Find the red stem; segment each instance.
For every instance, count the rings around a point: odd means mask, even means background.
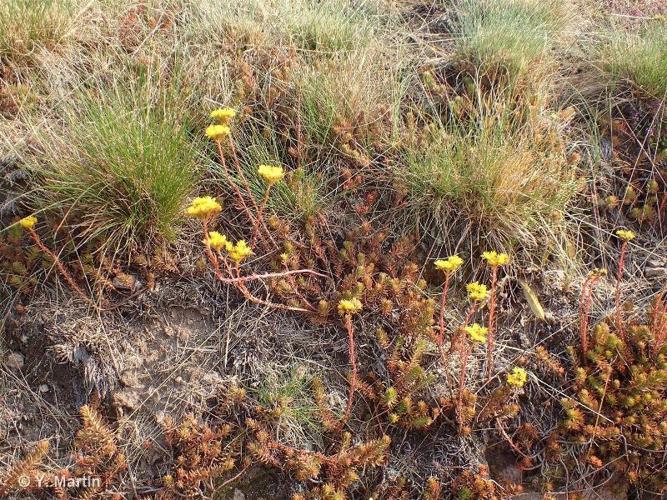
[[[231,147],[232,155],[237,172],[243,183],[245,189],[253,205],[254,210],[257,214],[258,208],[256,203],[249,183],[244,173],[238,157],[234,142],[230,136],[229,142]]]
[[[445,276],[445,280],[441,297],[440,311],[439,324],[439,333],[437,339],[438,346],[441,346],[444,341],[445,329],[445,312],[447,295],[449,286],[450,274],[446,272]]]
[[[348,398],[345,412],[343,422],[347,422],[350,418],[355,390],[356,389],[357,373],[356,354],[355,349],[354,332],[351,314],[347,314],[344,318],[345,327],[346,327],[348,335],[348,343],[349,357],[352,371],[351,373],[348,392]]]
[[[205,252],[209,261],[213,266],[216,278],[222,283],[234,285],[243,295],[246,299],[254,303],[268,306],[277,309],[302,312],[309,312],[307,309],[274,303],[254,296],[248,289],[244,282],[259,279],[264,279],[296,274],[312,274],[323,277],[327,277],[325,275],[306,269],[288,271],[277,273],[270,273],[258,274],[247,276],[241,276],[238,263],[237,262],[234,269],[230,266],[226,259],[222,259],[228,275],[234,277],[228,278],[224,276],[220,268],[220,262],[217,256],[211,248],[207,243]],[[203,223],[205,235],[208,237],[208,221],[204,220]],[[312,306],[310,306],[311,311],[316,309]]]
[[[588,331],[590,310],[592,302],[592,290],[595,283],[599,280],[600,276],[591,276],[586,279],[582,287],[579,309],[580,329],[580,340],[582,352],[582,358],[585,358],[588,348]]]
[[[56,267],[70,287],[87,302],[97,309],[97,306],[84,291],[83,291],[72,277],[69,272],[64,266],[57,255],[44,244],[37,232],[33,229],[26,229],[34,242],[41,250],[52,258]]]
[[[216,141],[216,143],[221,162],[226,179],[227,182],[231,187],[239,201],[244,212],[251,223],[255,224],[255,220],[250,211],[245,201],[245,199],[238,186],[230,174],[226,164],[225,158],[220,141]]]
[[[245,189],[250,199],[256,214],[260,212],[249,184],[239,160],[234,142],[231,137],[229,139],[233,158],[237,172],[243,183]],[[260,224],[274,247],[278,246],[277,245],[266,225],[264,220],[259,220],[261,221],[254,220],[253,224]]]
[[[489,321],[488,328],[487,351],[487,380],[488,382],[491,378],[494,363],[493,354],[495,342],[494,329],[496,298],[497,274],[498,269],[497,265],[492,267],[491,282],[491,286],[489,302]]]
[[[258,209],[257,216],[254,222],[253,227],[251,242],[251,246],[255,246],[255,244],[258,234],[260,222],[263,224],[263,213],[268,200],[271,187],[271,184],[268,184],[264,195],[260,205]]]
[[[628,242],[625,239],[621,245],[620,255],[617,272],[617,278],[615,294],[615,316],[616,328],[623,340],[626,341],[625,331],[623,327],[623,321],[621,303],[621,282],[623,277],[624,267],[624,263],[626,255]]]
[[[469,324],[479,305],[479,302],[473,302],[466,316],[465,320],[463,324],[456,332],[453,337],[452,342],[450,346],[449,353],[451,354],[459,342],[461,336],[460,332],[465,330],[465,329]]]
[[[460,357],[459,389],[458,394],[457,412],[457,416],[458,422],[460,427],[463,427],[462,413],[463,397],[463,392],[465,387],[465,383],[467,367],[467,362],[470,351],[469,346],[467,340],[463,345],[461,350]]]

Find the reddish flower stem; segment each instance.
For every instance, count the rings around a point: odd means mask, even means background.
[[[241,207],[249,221],[254,224],[256,223],[255,219],[249,209],[245,201],[245,199],[238,186],[236,182],[232,178],[227,166],[221,143],[220,141],[216,141],[218,152],[225,177],[227,182],[231,187],[239,201]]]
[[[237,172],[251,201],[254,210],[256,214],[259,214],[259,208],[252,193],[249,183],[241,165],[239,159],[234,142],[230,136],[229,140],[233,159]],[[260,224],[274,247],[278,247],[263,219],[259,219],[259,215],[256,219],[250,218],[251,221],[253,221],[253,225]]]
[[[223,260],[230,275],[235,275],[235,278],[228,280],[224,280],[223,282],[234,284],[246,299],[254,303],[267,306],[275,309],[302,312],[309,312],[307,309],[271,302],[257,297],[252,294],[245,284],[245,278],[240,276],[240,268],[237,262],[233,269],[226,260]],[[280,275],[283,273],[272,273],[276,275]]]
[[[444,348],[445,326],[445,311],[450,278],[450,273],[445,273],[445,280],[441,297],[438,335],[436,337],[436,343],[441,359],[443,366],[446,366],[447,357]],[[453,338],[452,340],[452,346],[453,344]]]
[[[465,336],[465,328],[468,326],[479,306],[479,302],[473,302],[466,316],[464,323],[458,330],[456,341],[451,344],[450,351],[456,346],[460,344],[459,354],[460,358],[459,387],[458,394],[458,398],[456,410],[458,422],[460,427],[463,427],[463,422],[461,414],[463,401],[463,392],[465,388],[465,383],[467,368],[467,363],[470,352],[470,346]]]
[[[209,244],[205,244],[205,252],[209,261],[213,267],[216,278],[222,283],[234,285],[243,295],[248,300],[254,303],[268,306],[276,309],[303,312],[309,312],[308,309],[290,306],[283,304],[274,303],[257,297],[252,294],[245,284],[248,281],[280,277],[297,274],[312,274],[322,277],[326,277],[325,275],[308,269],[295,270],[273,273],[256,274],[247,276],[241,276],[238,262],[233,269],[224,257],[222,260],[228,275],[232,278],[226,278],[220,267],[220,260]],[[208,221],[204,219],[203,226],[206,237],[208,237]],[[311,310],[315,310],[314,306],[309,306]]]
[[[264,224],[263,217],[263,213],[267,203],[270,194],[271,184],[268,184],[264,195],[258,209],[257,216],[254,222],[253,226],[251,242],[251,246],[255,246],[256,241],[258,234],[260,223]]]
[[[615,317],[616,329],[619,333],[623,341],[626,341],[625,331],[623,325],[623,317],[621,305],[621,284],[623,276],[626,253],[627,253],[627,247],[628,241],[624,240],[621,245],[620,253],[617,271],[615,297]]]
[[[444,343],[445,328],[445,311],[450,278],[450,273],[445,273],[445,281],[443,286],[443,290],[441,296],[440,310],[439,323],[439,332],[437,338],[437,342],[440,347]]]
[[[220,269],[220,265],[217,256],[213,251],[210,246],[207,242],[209,233],[208,226],[208,218],[202,221],[204,231],[205,239],[204,241],[206,254],[209,261],[213,267],[216,278],[220,280],[225,280],[225,279]]]
[[[490,381],[493,370],[494,364],[493,354],[495,342],[495,333],[494,329],[496,301],[497,276],[498,266],[492,266],[491,275],[491,285],[489,301],[489,320],[488,329],[487,352],[487,381]]]
[[[459,385],[457,407],[456,411],[457,415],[457,419],[460,427],[463,427],[462,407],[463,403],[463,393],[465,386],[467,367],[467,363],[470,352],[469,343],[466,341],[461,345],[460,358]]]
[[[98,307],[83,290],[79,286],[56,254],[43,243],[38,233],[34,229],[28,228],[27,231],[31,238],[38,247],[41,250],[52,258],[56,267],[70,287],[88,303],[96,308]]]
[[[458,344],[461,337],[461,333],[468,326],[479,306],[479,302],[473,302],[469,309],[463,324],[456,332],[453,337],[452,342],[450,346],[449,353],[451,354]]]
[[[579,311],[580,329],[580,341],[582,352],[582,357],[585,357],[588,350],[588,331],[590,310],[592,302],[592,290],[594,285],[601,277],[594,275],[588,277],[584,282],[580,297]]]
[[[241,165],[239,159],[234,142],[230,135],[230,139],[229,139],[232,155],[236,170],[251,201],[256,214],[258,211],[258,207],[256,203],[249,183],[244,173]]]
[[[352,321],[352,317],[350,314],[346,314],[344,318],[344,322],[348,335],[348,342],[349,358],[351,366],[351,372],[348,391],[348,397],[343,422],[347,422],[350,418],[352,407],[354,394],[356,389],[357,375],[357,371],[356,356],[354,336],[354,330]]]

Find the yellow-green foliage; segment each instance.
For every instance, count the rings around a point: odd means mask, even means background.
[[[666,445],[667,425],[667,355],[664,342],[664,320],[649,325],[625,324],[623,333],[612,329],[605,323],[597,324],[593,331],[593,344],[575,373],[574,395],[561,401],[566,414],[560,431],[577,442],[588,447],[590,442],[589,463],[608,463],[634,483],[641,483],[658,491],[667,478],[660,456]]]
[[[609,179],[590,178],[576,150],[584,139],[572,136],[576,108],[559,109],[559,44],[571,25],[570,2],[530,0],[463,0],[447,4],[452,37],[433,31],[431,11],[422,23],[420,3],[399,23],[387,2],[341,0],[201,1],[95,2],[92,17],[114,4],[113,26],[100,14],[76,50],[49,61],[45,77],[33,67],[14,68],[13,60],[61,40],[68,9],[44,0],[6,0],[1,6],[0,64],[8,60],[12,79],[35,78],[35,101],[29,108],[14,104],[11,115],[27,138],[2,137],[2,144],[27,144],[21,152],[31,167],[36,188],[18,202],[17,212],[36,210],[40,223],[25,227],[40,250],[15,250],[24,241],[11,229],[0,237],[1,268],[9,288],[32,291],[42,268],[54,268],[87,301],[90,297],[76,283],[84,277],[107,289],[145,283],[151,292],[160,271],[184,269],[213,302],[265,317],[326,334],[326,351],[315,361],[304,344],[305,362],[321,379],[299,372],[264,379],[260,384],[207,398],[207,410],[176,423],[167,417],[162,436],[158,498],[203,496],[225,475],[231,484],[265,466],[280,475],[298,499],[337,499],[366,496],[398,466],[427,459],[431,471],[458,470],[454,481],[429,478],[423,492],[401,477],[386,498],[492,498],[504,495],[485,467],[471,468],[465,456],[450,468],[448,450],[464,448],[439,443],[484,432],[532,466],[542,426],[531,422],[534,395],[542,397],[548,384],[527,370],[530,356],[516,357],[515,336],[496,316],[517,305],[515,272],[537,278],[551,256],[548,238],[569,239],[567,210],[580,185],[606,188]],[[595,328],[591,347],[555,393],[565,393],[563,425],[547,442],[548,459],[573,457],[571,445],[585,447],[587,464],[609,463],[633,481],[665,481],[662,459],[666,427],[664,326],[628,324],[618,332],[601,323]],[[663,85],[663,28],[631,35],[627,59],[616,40],[600,48],[600,68],[615,82],[626,81],[657,98]],[[83,427],[72,443],[79,459],[67,469],[75,476],[100,475],[109,491],[127,465],[116,435],[93,408],[82,408]],[[603,203],[626,206],[637,221],[657,219],[664,189],[664,145],[650,136],[651,174],[617,154],[610,157],[633,166],[626,195]],[[0,494],[13,493],[18,469],[40,475],[47,445],[43,444],[4,476]],[[539,367],[562,382],[567,370],[545,341],[533,350]],[[175,238],[183,227],[194,245],[166,247],[163,257],[145,257],[144,249]],[[538,269],[490,249],[524,245],[528,259],[547,254]],[[136,297],[113,303],[115,294],[99,295],[100,322]],[[541,301],[526,283],[536,321],[547,321],[552,296]],[[108,254],[133,257],[130,271]],[[463,279],[479,282],[467,301]],[[593,282],[588,280],[586,315],[590,312]],[[637,143],[632,125],[621,143]],[[467,261],[437,259],[458,251]],[[498,266],[517,266],[498,279]],[[280,345],[279,356],[294,356],[295,351]],[[493,356],[494,335],[505,344]],[[137,418],[137,410],[122,418],[123,426]],[[476,266],[481,253],[492,270]],[[229,341],[233,358],[240,344]]]

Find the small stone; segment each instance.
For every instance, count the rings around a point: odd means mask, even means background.
[[[38,388],[39,392],[43,393],[47,393],[49,391],[49,387],[48,384],[41,384]]]
[[[123,273],[119,273],[113,280],[113,285],[116,289],[123,290],[135,290],[137,286],[137,279],[134,275]]]
[[[233,495],[233,500],[245,500],[245,495],[241,490],[237,489],[235,489]]]
[[[127,408],[130,410],[135,410],[141,406],[142,401],[138,393],[132,390],[120,390],[115,392],[112,396],[112,402],[115,407],[122,407]]]
[[[183,342],[187,342],[191,335],[191,331],[189,329],[181,327],[178,327],[176,331],[177,331],[177,339]]]
[[[135,388],[142,387],[142,385],[139,379],[137,372],[134,370],[126,370],[121,373],[120,378],[121,382],[126,386]]]
[[[648,278],[661,278],[667,275],[667,268],[661,267],[646,267],[644,273],[647,279]]]
[[[23,355],[17,352],[11,352],[5,359],[4,363],[6,367],[12,370],[17,371],[21,370],[24,365],[24,359]]]

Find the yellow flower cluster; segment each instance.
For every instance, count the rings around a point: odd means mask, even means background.
[[[195,198],[185,212],[190,216],[205,219],[221,212],[222,208],[221,204],[214,198],[209,196]]]
[[[466,327],[465,330],[468,334],[473,342],[486,343],[487,340],[488,328],[482,326],[477,323],[475,323]]]
[[[527,373],[523,368],[515,367],[510,374],[507,375],[507,383],[515,387],[519,388],[523,387],[527,380]]]
[[[495,267],[505,265],[509,263],[509,255],[505,253],[499,253],[495,251],[485,251],[482,255],[483,259],[485,259],[489,265]]]
[[[215,120],[217,120],[220,125],[229,125],[230,121],[236,116],[236,112],[234,109],[227,107],[217,109],[211,112],[210,117]]]
[[[454,272],[460,268],[463,263],[463,259],[462,259],[457,255],[453,255],[444,259],[440,259],[436,260],[434,264],[436,269],[445,273],[449,273]]]
[[[216,231],[210,231],[203,243],[209,246],[219,252],[224,248],[225,250],[233,261],[239,263],[248,257],[253,254],[251,247],[247,245],[246,240],[240,240],[235,244],[230,241],[226,236]]]
[[[473,282],[466,285],[466,291],[467,289],[469,299],[476,301],[482,301],[486,299],[488,295],[488,290],[486,286],[477,282]]]
[[[354,314],[360,312],[363,306],[361,302],[358,298],[354,297],[350,299],[343,299],[339,301],[338,307],[338,311],[340,315]]]
[[[259,165],[258,170],[259,175],[269,184],[274,184],[278,182],[283,179],[284,175],[284,171],[282,167],[277,166],[265,165]]]
[[[235,245],[230,242],[225,243],[225,248],[228,253],[230,257],[234,262],[239,263],[249,256],[253,254],[252,250],[247,244],[244,240],[239,240]]]
[[[216,125],[211,125],[206,128],[206,136],[210,139],[214,141],[221,141],[231,133],[231,129],[226,125],[214,124]]]
[[[620,229],[622,230],[617,230],[615,233],[618,237],[625,241],[628,241],[632,240],[636,238],[636,234],[632,231],[628,230],[624,230]]]
[[[590,279],[595,278],[602,278],[607,276],[608,272],[606,269],[602,268],[596,268],[594,269],[588,273],[587,277]]]
[[[29,230],[35,229],[34,228],[37,222],[37,218],[33,215],[31,215],[21,219],[19,222],[20,226],[24,229]]]
[[[227,237],[216,231],[212,231],[208,233],[208,238],[203,242],[215,250],[218,251],[227,246],[228,242],[229,244]]]

